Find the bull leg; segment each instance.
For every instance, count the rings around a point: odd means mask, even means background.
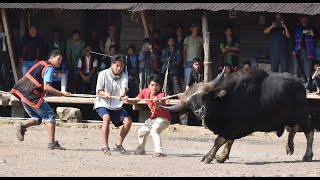
[[[224,149],[220,156],[216,157],[216,161],[219,163],[224,163],[228,158],[229,160],[229,156],[231,149],[231,148],[233,144],[234,140],[228,140],[225,145]]]
[[[313,153],[312,148],[314,136],[314,130],[313,130],[308,133],[305,132],[305,135],[307,139],[307,148],[304,156],[303,157],[302,161],[310,162],[312,161]]]
[[[222,145],[224,145],[228,140],[220,136],[218,136],[215,141],[214,145],[210,151],[203,157],[201,161],[203,162],[203,161],[207,164],[211,163],[211,162],[215,157],[216,153]]]
[[[286,150],[287,154],[292,155],[294,152],[294,137],[299,128],[299,125],[297,124],[295,125],[294,126],[289,128],[289,132],[288,139],[286,147]]]

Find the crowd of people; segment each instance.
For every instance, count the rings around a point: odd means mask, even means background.
[[[55,113],[44,99],[47,92],[61,96],[70,96],[70,93],[86,93],[98,95],[94,104],[94,109],[103,121],[102,132],[102,150],[104,154],[111,154],[108,140],[111,121],[116,127],[122,126],[119,138],[114,144],[113,149],[124,154],[126,151],[122,144],[131,127],[133,117],[123,107],[124,102],[131,104],[136,104],[139,99],[153,99],[146,101],[151,114],[144,124],[138,131],[138,144],[135,154],[140,155],[145,153],[146,138],[149,133],[153,139],[155,156],[166,156],[163,152],[159,134],[169,126],[172,119],[171,114],[166,110],[159,108],[159,105],[166,105],[162,97],[183,92],[195,83],[199,83],[204,80],[203,67],[203,39],[199,34],[200,28],[198,24],[192,24],[190,28],[191,35],[184,37],[184,29],[181,25],[175,30],[170,24],[162,37],[160,31],[155,30],[151,38],[145,38],[140,51],[133,45],[128,46],[126,55],[119,54],[120,45],[116,26],[110,24],[105,38],[99,39],[96,33],[92,33],[92,39],[86,42],[80,38],[80,31],[76,29],[72,31],[72,37],[66,41],[62,40],[58,29],[52,30],[52,39],[46,46],[38,33],[37,27],[32,25],[27,35],[22,39],[19,57],[22,68],[23,77],[11,88],[11,93],[21,100],[24,108],[32,119],[17,127],[17,137],[22,142],[28,127],[41,124],[42,120],[46,121],[49,134],[48,149],[64,149],[55,139]],[[301,24],[294,28],[295,45],[292,52],[295,64],[295,75],[298,75],[298,66],[306,76],[305,81],[309,82],[307,88],[320,94],[320,79],[318,75],[320,71],[319,63],[315,61],[313,71],[311,73],[311,61],[317,56],[314,44],[316,31],[310,24],[308,16],[301,16],[300,20]],[[276,19],[271,26],[266,28],[264,32],[271,34],[272,40],[271,66],[273,72],[278,72],[278,66],[281,65],[281,72],[288,72],[288,46],[287,42],[291,35],[281,15],[277,14]],[[225,38],[220,44],[221,56],[223,63],[215,77],[229,78],[230,74],[242,68],[247,69],[251,68],[250,61],[239,64],[240,42],[234,35],[232,27],[228,26],[224,28]],[[1,37],[0,46],[0,56],[8,58],[6,53],[7,49],[3,28],[0,23],[0,33]],[[52,84],[57,79],[62,84],[56,89]],[[134,101],[128,98],[134,98],[138,99]],[[97,54],[102,52],[104,56]]]

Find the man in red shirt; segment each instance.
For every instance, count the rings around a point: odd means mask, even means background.
[[[145,149],[146,139],[149,133],[150,133],[154,143],[154,156],[158,157],[167,156],[163,152],[161,144],[160,133],[166,128],[170,125],[172,118],[169,111],[160,108],[159,105],[166,105],[164,100],[157,100],[165,96],[163,92],[161,92],[162,80],[160,76],[156,74],[151,74],[148,79],[148,88],[143,89],[138,95],[137,98],[142,99],[155,99],[153,100],[145,100],[151,112],[150,118],[146,120],[144,125],[138,130],[138,141],[139,145],[134,153],[137,155],[145,154]],[[133,104],[137,104],[137,101],[131,101],[127,100],[128,103]]]

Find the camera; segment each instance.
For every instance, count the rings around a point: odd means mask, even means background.
[[[277,21],[279,20],[275,21],[275,25],[278,26],[279,26],[284,23],[281,21]]]

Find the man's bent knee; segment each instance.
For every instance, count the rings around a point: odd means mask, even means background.
[[[126,126],[131,126],[132,122],[132,119],[129,117],[125,118],[123,121],[123,125]]]

